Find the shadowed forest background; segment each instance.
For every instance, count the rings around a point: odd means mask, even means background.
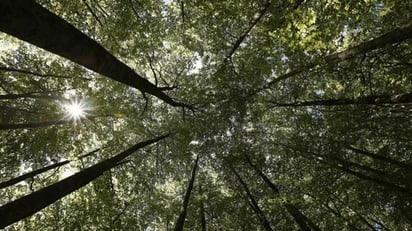
[[[117,0],[0,0],[0,227],[9,230],[264,230],[376,230],[412,230],[412,2],[400,0],[293,0],[281,1]]]

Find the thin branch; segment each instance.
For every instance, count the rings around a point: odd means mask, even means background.
[[[87,2],[87,0],[82,0],[82,1],[86,6],[89,12],[91,12],[92,15],[102,28],[103,27],[104,27],[102,22],[101,21],[90,6],[89,5]]]
[[[250,32],[258,23],[264,15],[269,7],[271,3],[267,2],[263,4],[259,10],[253,17],[251,20],[251,23],[245,32],[240,36],[238,38],[235,42],[231,49],[226,56],[225,61],[224,59],[225,62],[229,60],[238,49],[243,41],[244,41]]]
[[[322,58],[322,60],[313,61],[301,66],[301,67],[288,72],[284,74],[279,76],[273,80],[268,83],[260,89],[259,88],[249,95],[254,95],[261,91],[269,88],[273,85],[279,82],[290,78],[307,71],[322,64],[329,63],[334,63],[344,61],[356,57],[357,55],[364,54],[371,51],[384,47],[388,45],[402,42],[411,38],[412,36],[412,23],[410,23],[399,27],[383,35],[349,48],[341,52],[335,53]]]
[[[16,72],[24,74],[28,74],[40,77],[48,77],[59,78],[72,79],[76,77],[65,76],[48,73],[39,73],[27,70],[15,68],[0,66],[0,70],[7,72]],[[90,81],[92,79],[81,77],[79,77],[79,78]]]
[[[24,93],[20,94],[14,94],[0,95],[0,100],[10,100],[26,98],[39,99],[48,99],[57,100],[63,102],[69,102],[69,100],[59,96],[53,95],[41,94],[27,93]]]

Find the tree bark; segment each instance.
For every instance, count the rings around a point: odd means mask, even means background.
[[[409,196],[412,196],[412,192],[411,190],[406,188],[387,181],[380,178],[373,177],[351,169],[345,166],[334,163],[329,162],[324,159],[321,159],[318,157],[322,155],[313,155],[313,153],[307,152],[303,152],[305,153],[311,156],[312,156],[312,158],[305,155],[302,155],[303,157],[313,159],[319,162],[327,165],[333,168],[338,169],[349,174],[354,176],[360,179],[366,180],[381,186],[388,189],[392,191],[396,191]]]
[[[46,74],[40,73],[39,73],[28,70],[14,68],[2,66],[0,66],[0,70],[2,71],[9,72],[15,72],[19,73],[32,75],[40,77],[50,77],[59,78],[70,79],[74,77],[60,75],[54,74],[44,73]],[[82,77],[82,79],[86,80],[90,80],[90,79]]]
[[[200,211],[201,225],[201,229],[202,231],[206,231],[207,229],[207,225],[206,220],[204,204],[203,199],[202,197],[200,200]],[[199,186],[199,194],[202,195],[203,195],[203,193],[202,188],[200,183]]]
[[[301,230],[306,231],[321,231],[321,229],[308,218],[294,205],[288,202],[287,202],[283,204],[289,213],[294,219],[301,229]],[[245,157],[248,163],[273,191],[275,195],[279,195],[280,193],[279,188],[261,171],[257,166],[253,164],[249,157],[246,154]]]
[[[98,73],[117,81],[137,89],[144,93],[148,93],[156,97],[173,106],[177,106],[188,107],[188,105],[181,103],[175,101],[149,81],[138,74],[125,64],[120,61],[99,44],[67,22],[63,19],[54,14],[32,0],[2,0],[0,3],[0,30],[6,33],[70,60]]]
[[[404,93],[406,94],[386,95],[374,95],[356,98],[357,99],[351,99],[347,98],[341,99],[332,99],[322,100],[306,101],[290,103],[283,103],[271,102],[271,105],[278,107],[291,107],[314,106],[329,106],[352,105],[370,105],[393,104],[397,104],[412,103],[412,93]]]
[[[67,164],[71,162],[70,160],[65,160],[67,161],[62,161],[45,167],[26,173],[14,178],[7,181],[3,182],[0,183],[0,189],[2,189],[13,185],[21,181],[31,178],[47,171],[53,169],[60,167]],[[81,159],[87,156],[89,156],[96,152],[100,150],[101,149],[96,149],[84,155],[79,157],[78,159]]]
[[[68,124],[72,123],[74,121],[68,120],[51,120],[53,121],[48,121],[34,122],[28,123],[10,124],[0,124],[0,130],[20,129],[28,129],[39,128],[48,127],[53,125],[57,125]]]
[[[350,48],[344,51],[329,55],[323,58],[323,62],[330,63],[347,60],[356,56],[360,54],[363,54],[379,48],[382,48],[390,44],[398,43],[410,39],[412,36],[412,23],[409,23],[393,30],[381,36],[365,42],[358,45]],[[300,68],[296,69],[284,74],[269,82],[265,88],[267,88],[276,83],[283,80],[287,79],[296,75],[304,72],[322,63],[320,62],[313,62],[305,65]]]
[[[261,7],[258,12],[254,15],[249,26],[245,32],[237,39],[231,49],[226,56],[225,61],[228,60],[230,60],[233,55],[237,50],[253,28],[254,28],[264,15],[269,7],[270,5],[270,3],[269,2],[265,2]]]
[[[307,195],[309,195],[313,198],[324,207],[337,217],[343,220],[345,225],[350,229],[356,231],[361,231],[357,226],[353,224],[350,220],[342,215],[340,211],[339,212],[335,205],[335,209],[334,209],[327,204],[329,203],[322,201],[318,200],[313,196],[309,194]]]
[[[301,230],[306,231],[321,231],[321,229],[315,224],[298,209],[294,204],[287,202],[288,203],[284,203],[284,205],[289,214],[291,215],[299,226]]]
[[[384,171],[380,170],[364,165],[350,161],[335,157],[330,157],[307,151],[306,153],[315,157],[319,159],[320,157],[325,163],[329,163],[331,166],[335,166],[344,171],[353,175],[357,175],[358,177],[361,175],[370,179],[374,179],[375,182],[379,182],[384,183],[389,186],[394,186],[399,189],[403,189],[412,193],[410,189],[410,184],[405,177],[395,176],[391,175]],[[351,169],[350,167],[357,169],[363,170],[374,175],[375,176],[366,175],[358,171]],[[399,185],[401,185],[407,186],[405,187]]]
[[[381,48],[387,45],[401,42],[408,39],[412,38],[412,23],[409,23],[393,30],[377,38],[371,40],[350,48],[344,51],[340,52],[330,55],[325,58],[327,62],[343,61],[354,57],[360,54],[363,54],[376,49]]]
[[[332,192],[329,191],[328,193],[340,203],[348,208],[353,212],[356,214],[356,215],[363,223],[374,231],[377,231],[375,227],[364,217],[358,211],[354,209],[348,204],[342,200],[342,199],[337,196]],[[336,205],[335,207],[337,208]]]
[[[260,208],[257,202],[251,193],[247,185],[233,167],[230,167],[230,168],[237,178],[239,182],[242,186],[246,194],[249,199],[248,201],[249,201],[252,208],[255,212],[259,219],[263,227],[268,231],[273,231],[273,230],[269,222],[263,212]]]
[[[19,182],[33,177],[49,170],[54,169],[67,164],[71,162],[68,160],[65,161],[59,162],[42,168],[29,172],[14,178],[7,181],[3,182],[0,183],[0,189],[8,187],[13,185]]]
[[[112,157],[79,172],[71,176],[53,184],[9,203],[0,207],[0,228],[3,228],[9,225],[33,214],[48,206],[67,195],[79,189],[97,178],[105,172],[116,166],[118,162],[119,162],[126,158],[136,151],[146,146],[157,142],[169,136],[168,134],[157,137],[153,139],[138,143],[126,150]]]
[[[38,99],[46,99],[57,100],[63,102],[69,102],[69,100],[65,99],[65,98],[53,95],[41,94],[28,93],[25,93],[21,94],[14,94],[0,95],[0,100],[6,100],[23,99],[27,98]]]
[[[357,148],[353,146],[349,146],[348,148],[353,151],[360,154],[365,155],[372,158],[376,160],[378,160],[395,165],[408,171],[408,172],[412,171],[412,165],[407,163],[402,162],[388,157],[380,155],[367,151]]]
[[[192,172],[188,187],[186,191],[183,203],[183,209],[180,214],[176,222],[174,230],[177,231],[182,231],[183,229],[184,223],[186,218],[188,205],[189,205],[190,196],[192,191],[195,179],[197,166],[198,166],[199,156],[198,154]]]

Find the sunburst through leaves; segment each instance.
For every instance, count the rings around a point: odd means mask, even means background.
[[[85,119],[90,115],[90,111],[92,110],[92,105],[91,107],[90,103],[83,99],[80,99],[76,98],[71,100],[67,103],[63,104],[63,108],[65,112],[64,115],[64,119],[72,121],[75,125]]]

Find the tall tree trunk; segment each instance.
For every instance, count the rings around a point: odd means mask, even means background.
[[[321,231],[321,229],[307,217],[293,204],[288,202],[287,201],[284,205],[289,214],[292,216],[301,229],[301,230],[306,231]]]
[[[197,166],[198,166],[199,156],[198,154],[192,172],[188,187],[186,191],[183,203],[183,209],[180,214],[176,222],[174,231],[182,231],[183,229],[184,223],[186,218],[188,205],[189,205],[190,196],[192,191],[195,179]]]
[[[375,174],[376,175],[380,178],[392,182],[396,182],[404,184],[406,183],[406,179],[400,177],[396,177],[387,173],[387,172],[367,166],[359,163],[346,160],[334,156],[330,156],[322,155],[308,151],[307,150],[307,154],[309,154],[318,158],[320,158],[332,164],[340,165],[346,167],[351,167],[366,171],[366,172]]]
[[[323,201],[324,200],[317,200],[316,197],[313,196],[309,194],[306,194],[312,197],[314,199],[324,207],[337,217],[344,221],[344,224],[350,229],[356,231],[361,231],[357,226],[352,223],[349,219],[343,216],[339,210],[335,207],[335,209],[331,207],[328,203]]]
[[[157,137],[153,139],[138,143],[135,145],[111,158],[105,160],[81,171],[71,176],[53,184],[9,203],[0,207],[0,228],[3,228],[9,225],[33,214],[48,206],[67,195],[79,189],[97,178],[105,172],[116,166],[118,162],[119,162],[126,158],[136,151],[146,146],[157,142],[169,136],[168,134]]]
[[[329,106],[352,105],[367,105],[394,104],[412,103],[412,93],[404,93],[406,94],[386,95],[374,95],[361,97],[354,99],[345,98],[343,99],[332,99],[322,100],[308,101],[289,103],[283,103],[271,102],[271,105],[278,107],[291,107],[314,106]]]
[[[49,121],[33,122],[28,123],[8,124],[0,124],[0,130],[20,129],[26,129],[41,128],[48,127],[54,125],[56,125],[69,124],[74,122],[71,120],[51,120],[53,121]]]
[[[294,205],[288,202],[287,202],[283,204],[288,212],[294,219],[301,229],[301,230],[308,231],[321,231],[321,229],[308,218]],[[255,171],[273,191],[275,195],[279,195],[280,193],[279,189],[262,171],[254,164],[252,162],[246,154],[244,155],[248,163]]]
[[[303,152],[296,150],[294,150],[302,153],[301,157],[307,158],[311,160],[315,160],[319,162],[329,166],[333,168],[338,169],[349,174],[354,176],[360,179],[366,180],[378,185],[382,186],[392,191],[400,192],[400,193],[412,196],[412,192],[411,190],[406,188],[384,180],[380,178],[370,176],[360,172],[351,169],[346,166],[328,161],[324,159],[318,157],[323,155],[313,155],[313,153],[307,152]]]
[[[0,70],[6,72],[15,72],[19,73],[32,75],[40,77],[52,77],[57,78],[70,79],[74,77],[60,75],[47,73],[38,73],[33,71],[22,69],[14,68],[10,67],[0,66]],[[90,80],[90,79],[82,77],[79,78],[86,80]]]
[[[379,48],[382,48],[388,45],[401,42],[411,38],[412,36],[412,23],[409,23],[393,30],[381,36],[365,42],[338,53],[332,54],[323,58],[324,63],[329,63],[333,62],[344,61],[354,57],[358,55],[366,53]],[[322,63],[320,62],[313,62],[305,65],[300,68],[296,69],[284,74],[269,82],[266,87],[267,88],[274,84],[278,82],[292,77],[296,75],[304,72]]]
[[[22,94],[14,94],[0,95],[0,100],[6,100],[23,99],[27,98],[36,99],[46,99],[57,100],[63,102],[68,102],[70,101],[62,97],[53,95],[48,95],[43,93],[41,94],[28,93],[24,93]]]
[[[354,209],[348,204],[342,200],[342,199],[337,196],[332,192],[329,191],[328,193],[336,200],[340,203],[348,208],[354,213],[355,213],[358,218],[366,225],[374,231],[377,231],[375,227],[364,217],[358,211]]]
[[[7,181],[3,182],[0,183],[0,189],[2,189],[13,185],[24,180],[34,177],[49,170],[57,168],[67,164],[71,162],[70,160],[65,160],[67,161],[62,161],[45,167],[26,173],[14,178]],[[87,156],[89,156],[96,152],[100,150],[101,149],[96,149],[84,155],[79,157],[78,159],[81,159]]]
[[[235,42],[228,54],[226,56],[225,61],[228,60],[230,60],[233,55],[237,50],[253,28],[254,28],[264,15],[269,7],[270,5],[270,3],[269,2],[265,2],[260,8],[258,12],[255,14],[251,20],[250,24],[246,31],[240,36],[238,38]]]
[[[357,148],[353,146],[349,146],[348,148],[353,151],[360,154],[365,155],[372,158],[376,160],[378,160],[395,165],[399,167],[404,169],[409,172],[412,171],[412,164],[405,163],[388,157],[380,155],[367,151]]]
[[[355,176],[361,179],[367,180],[374,183],[378,185],[380,185],[393,191],[396,191],[407,195],[412,196],[412,192],[411,190],[406,188],[392,183],[393,182],[388,182],[379,178],[369,176],[364,174],[357,171],[355,171],[343,166],[333,165],[329,165],[331,166],[338,169],[342,170],[342,171],[354,176]]]
[[[206,220],[204,204],[203,199],[202,197],[200,200],[200,211],[201,225],[201,229],[202,231],[206,231],[207,229],[207,225]],[[200,183],[199,186],[199,194],[202,195],[203,195],[203,193],[202,188]]]
[[[394,186],[398,190],[402,189],[402,191],[412,193],[409,181],[404,177],[397,177],[389,174],[381,170],[376,169],[357,163],[345,160],[340,158],[334,157],[330,157],[307,151],[306,153],[315,157],[320,161],[342,170],[353,175],[360,177],[362,176],[363,179],[368,179],[372,180],[377,183],[384,184],[393,188]],[[351,169],[350,167],[357,169],[363,170],[369,173],[371,173],[376,176],[366,175],[358,171]],[[401,185],[407,186],[405,187],[399,185]]]
[[[138,74],[129,67],[120,61],[99,44],[64,20],[41,6],[32,0],[0,0],[0,30],[6,33],[70,60],[98,73],[117,81],[137,89],[155,96],[167,103],[173,106],[189,106],[175,101],[153,84]]]
[[[247,185],[241,177],[234,168],[230,166],[230,168],[242,186],[249,200],[248,200],[252,208],[255,212],[259,219],[263,227],[268,231],[273,231],[273,230],[269,222],[263,212],[260,208],[257,202],[251,193]]]
[[[81,118],[75,121],[76,120],[70,119],[63,119],[46,121],[34,122],[23,123],[13,124],[1,124],[0,122],[0,130],[22,129],[26,129],[43,128],[55,125],[72,124],[80,123],[91,120],[96,118],[108,116],[106,117],[112,117],[112,115],[108,114],[105,115],[88,115],[87,117]]]

